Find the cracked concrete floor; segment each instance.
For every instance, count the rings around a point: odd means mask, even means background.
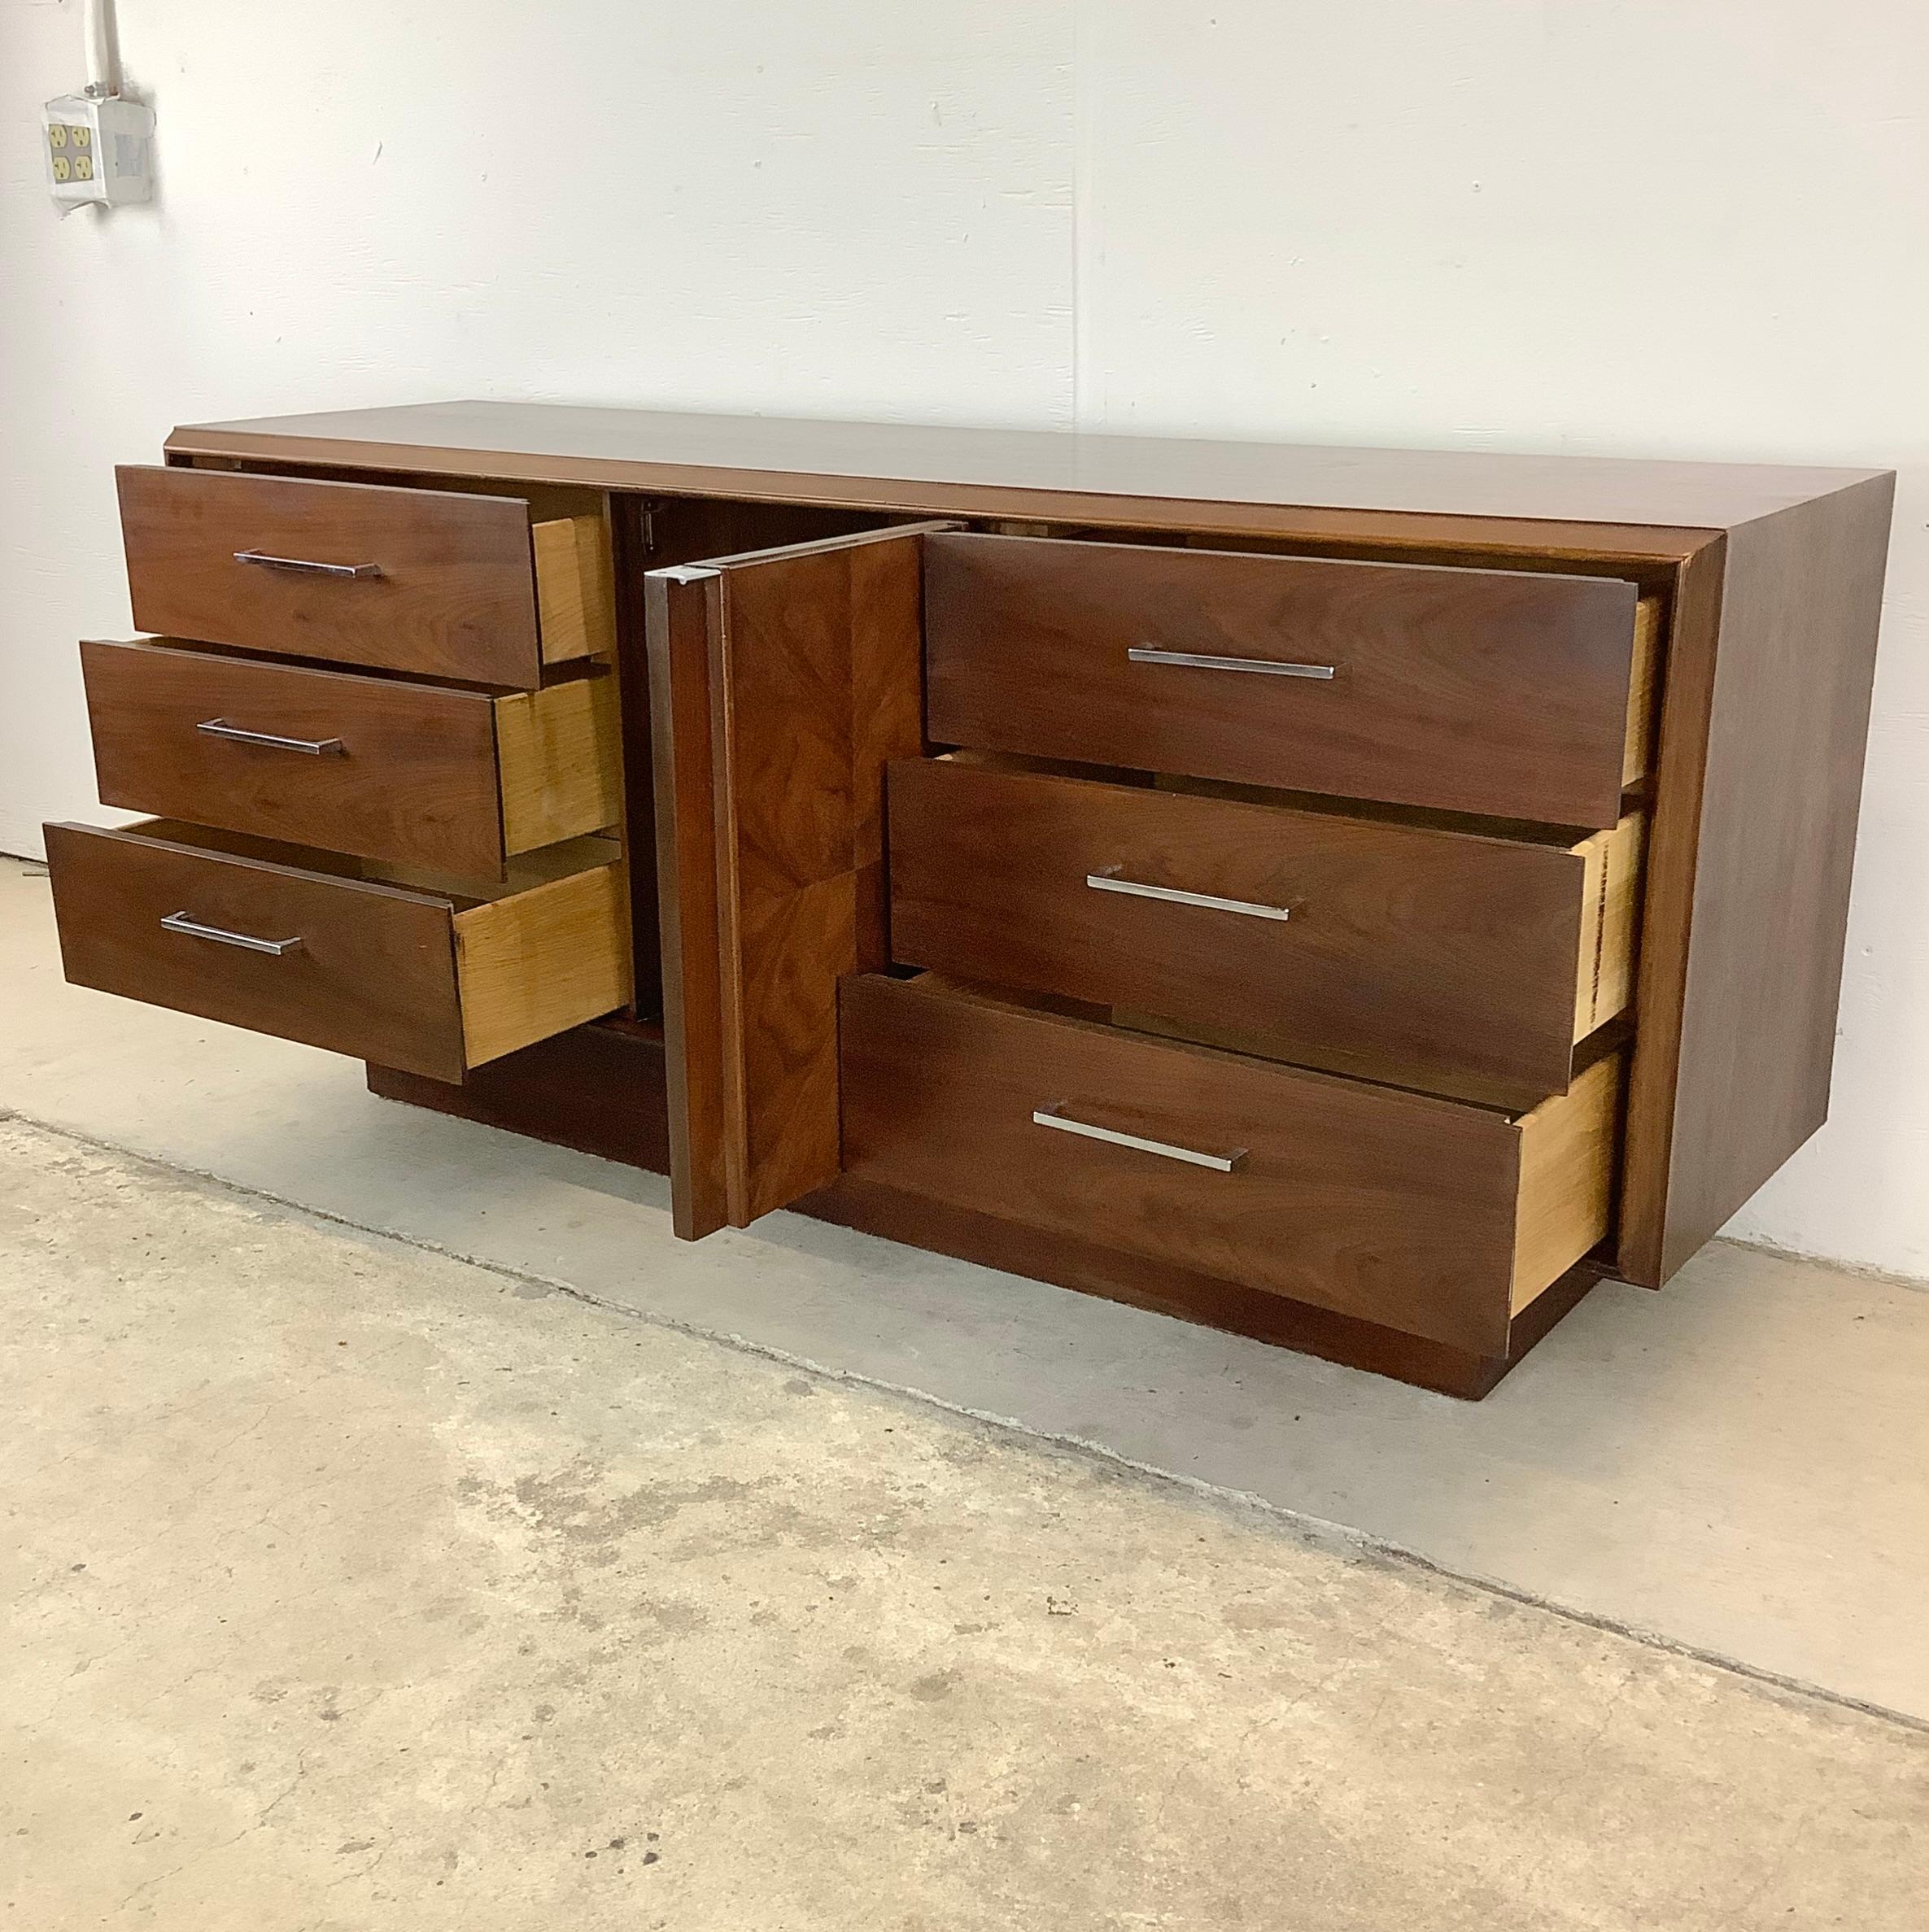
[[[603,1929],[1325,1928],[1919,1927],[1929,1872],[1929,1733],[1615,1634],[1124,1468],[544,1289],[530,1280],[339,1228],[15,1121],[0,1120],[0,1365],[9,1641],[0,1659],[0,1892],[11,1928]]]

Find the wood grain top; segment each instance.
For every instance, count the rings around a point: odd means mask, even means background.
[[[1086,507],[1097,519],[1124,504],[1276,506],[1388,515],[1449,516],[1704,530],[1730,529],[1853,486],[1883,472],[1474,451],[1438,452],[1149,438],[1084,433],[698,415],[560,404],[468,400],[185,426],[168,440],[170,456],[228,456],[282,464],[561,483],[666,493],[716,495],[869,509],[1065,517]]]

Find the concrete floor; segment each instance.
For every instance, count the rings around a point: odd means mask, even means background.
[[[192,1927],[194,1932],[836,1929],[1285,1928],[1298,1932],[1833,1926],[1878,1932],[1920,1927],[1929,1877],[1929,1730],[1773,1686],[1096,1459],[277,1206],[18,1121],[0,1124],[0,1383],[10,1641],[0,1656],[0,1894],[11,1927]]]
[[[1613,1284],[1599,1288],[1485,1404],[1466,1405],[1300,1357],[782,1215],[693,1247],[672,1241],[661,1180],[369,1097],[357,1066],[326,1055],[64,986],[41,869],[0,859],[0,1108],[378,1229],[556,1282],[656,1320],[726,1337],[1221,1488],[1388,1541],[1455,1572],[1841,1696],[1929,1720],[1929,1292],[1717,1243],[1659,1296]]]

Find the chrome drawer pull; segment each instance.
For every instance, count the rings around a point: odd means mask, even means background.
[[[1330,681],[1335,675],[1335,666],[1313,664],[1190,653],[1143,645],[1128,648],[1128,661],[1206,669],[1249,673]]]
[[[381,578],[383,573],[380,565],[373,563],[339,564],[275,556],[252,551],[239,551],[233,553],[233,560],[242,565],[341,578],[360,579]]]
[[[1246,1159],[1247,1149],[1238,1149],[1224,1156],[1202,1152],[1113,1130],[1069,1118],[1063,1113],[1060,1104],[1032,1111],[1031,1118],[1034,1124],[1222,1172],[1234,1172]]]
[[[162,930],[173,934],[199,939],[266,955],[281,957],[299,949],[303,942],[299,936],[278,940],[264,939],[203,924],[193,919],[184,911],[164,916],[159,922]]]
[[[1289,920],[1290,909],[1140,883],[1117,877],[1117,867],[1086,875],[1085,883],[1089,888],[1282,922]]]
[[[339,738],[311,740],[247,730],[229,724],[225,719],[217,718],[200,722],[195,727],[198,732],[231,742],[273,748],[316,756],[340,752],[345,749]]]

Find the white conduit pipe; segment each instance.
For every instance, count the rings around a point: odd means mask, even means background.
[[[97,98],[118,95],[121,89],[121,73],[112,0],[82,0],[82,20],[85,41],[88,94]]]

